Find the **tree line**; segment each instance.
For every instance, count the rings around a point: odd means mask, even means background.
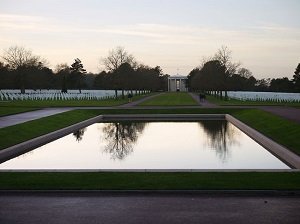
[[[232,61],[232,53],[226,46],[222,46],[212,57],[204,58],[201,65],[192,70],[189,74],[187,84],[190,91],[208,92],[227,98],[227,91],[261,91],[284,92],[300,92],[300,62],[296,69],[295,74],[290,81],[287,77],[268,79],[257,79],[253,76],[251,71],[247,68],[241,67],[241,63]]]
[[[118,47],[108,52],[108,55],[100,60],[101,65],[104,65],[105,69],[99,73],[87,73],[81,60],[77,57],[71,65],[65,64],[60,64],[56,66],[54,70],[50,69],[47,61],[39,56],[33,54],[30,50],[17,46],[12,46],[3,52],[0,62],[0,89],[20,89],[23,94],[26,89],[61,89],[62,92],[66,92],[70,89],[78,89],[80,93],[82,89],[107,89],[118,90],[122,90],[122,97],[124,97],[124,91],[130,91],[134,90],[167,91],[168,74],[164,74],[160,66],[152,67],[137,62],[134,56],[128,52],[122,47]],[[198,91],[219,93],[222,98],[221,93],[229,91],[263,91],[286,92],[300,92],[300,62],[295,70],[295,74],[290,81],[287,77],[268,79],[256,79],[250,70],[241,66],[241,63],[232,61],[232,53],[226,46],[222,46],[213,56],[203,59],[201,65],[193,69],[188,75],[187,88],[191,91]]]
[[[130,54],[121,47],[117,47],[116,49],[110,51],[107,57],[101,60],[102,61],[107,71],[103,71],[95,77],[94,86],[97,89],[116,89],[122,90],[122,97],[124,97],[124,91],[140,90],[161,91],[167,91],[167,81],[168,75],[163,73],[163,72],[159,65],[153,68],[142,64],[137,63],[133,55]]]
[[[17,46],[13,46],[4,51],[0,65],[0,89],[20,89],[21,93],[25,93],[25,89],[61,89],[62,92],[66,92],[70,89],[78,89],[80,93],[82,89],[106,89],[121,90],[124,98],[124,91],[140,90],[163,91],[167,91],[167,79],[168,75],[164,74],[160,66],[152,67],[137,63],[136,59],[123,48],[119,47],[110,51],[107,57],[101,59],[101,64],[105,65],[105,70],[97,74],[89,73],[85,70],[83,64],[79,58],[74,59],[74,61],[70,66],[66,64],[60,64],[53,70],[48,67],[47,61],[39,56],[33,54],[30,50]]]

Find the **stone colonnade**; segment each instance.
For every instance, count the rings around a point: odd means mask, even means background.
[[[186,76],[171,76],[169,77],[168,78],[168,91],[173,92],[177,91],[178,92],[186,92],[187,90],[186,86],[187,78]]]

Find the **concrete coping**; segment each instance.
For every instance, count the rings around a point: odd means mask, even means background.
[[[300,170],[300,169],[28,169],[24,170],[20,169],[16,170],[11,169],[9,170],[0,170],[0,174],[2,172],[15,172],[19,173],[34,172],[32,173],[37,172],[37,173],[42,172],[49,173],[47,172],[63,173],[67,172],[74,173],[81,172],[79,173],[84,173],[111,172],[111,173],[115,172],[126,173],[130,172],[135,173],[161,173],[159,172],[168,173],[180,173],[195,172],[199,173],[204,172],[202,173],[211,172],[218,173],[239,172],[246,172],[244,173],[253,172],[299,172]]]
[[[173,121],[187,121],[208,120],[216,120],[216,119],[220,120],[224,120],[226,119],[225,114],[121,114],[119,115],[103,115],[103,121],[121,121],[125,120],[136,121],[168,121],[166,120]]]
[[[75,124],[61,129],[32,139],[18,144],[7,148],[2,150],[0,150],[0,163],[1,163],[15,157],[30,151],[45,144],[55,140],[71,133],[77,130],[85,127],[94,123],[102,120],[102,115],[100,115],[89,119]]]
[[[126,120],[143,121],[189,121],[206,120],[225,119],[230,122],[277,157],[282,160],[293,168],[295,168],[294,171],[300,171],[300,157],[286,148],[263,135],[254,129],[228,114],[128,114],[124,115],[100,115],[95,117],[78,123],[56,131],[47,134],[30,140],[10,147],[0,151],[0,163],[1,163],[15,157],[32,150],[40,146],[64,136],[99,121],[105,122],[108,121],[122,121]],[[220,172],[220,170],[213,170],[185,169],[183,170],[179,169],[166,170],[162,171],[161,169],[138,169],[138,171],[129,170],[123,172],[202,172]],[[261,172],[265,172],[268,170],[261,170],[252,169],[246,170],[234,169],[229,172],[254,171]],[[95,172],[121,172],[124,170],[111,170],[105,169],[97,170],[96,168]],[[75,170],[78,172],[82,172],[84,170]],[[46,170],[42,170],[41,172],[46,172]],[[17,170],[13,171],[17,173]],[[274,173],[276,170],[272,170]]]
[[[300,169],[300,157],[285,147],[279,144],[252,128],[230,115],[226,114],[226,120],[230,122],[246,134],[265,148],[279,159],[283,160],[286,163],[294,168],[299,169]]]

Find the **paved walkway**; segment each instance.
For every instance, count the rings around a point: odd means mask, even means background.
[[[294,121],[298,123],[300,123],[300,109],[291,107],[267,106],[260,106],[262,107],[258,107],[258,108],[263,110],[274,114],[290,120]]]
[[[194,93],[189,93],[194,100],[200,105],[203,107],[214,108],[218,107],[218,106],[212,103],[211,103],[205,99],[204,98],[201,102],[199,97],[200,96]]]
[[[0,194],[1,201],[0,208],[0,223],[7,224],[21,224],[25,223],[36,224],[66,224],[70,223],[74,224],[119,223],[153,223],[157,224],[180,223],[208,223],[213,224],[217,223],[246,224],[282,224],[298,224],[300,219],[300,208],[299,197],[269,196],[259,196],[217,195],[189,194],[177,193],[179,194],[155,193],[150,194],[132,193],[125,194],[115,193],[61,193],[57,192],[55,193],[39,193],[11,194]]]
[[[18,124],[33,120],[48,116],[50,116],[56,114],[61,113],[72,110],[72,108],[47,108],[39,110],[26,112],[18,114],[0,117],[0,128],[1,128]]]
[[[164,93],[159,93],[146,97],[143,98],[129,103],[118,106],[118,107],[122,108],[126,108],[136,106],[139,104],[143,103],[144,102],[160,95]]]

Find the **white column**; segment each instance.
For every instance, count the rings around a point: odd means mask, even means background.
[[[180,77],[179,82],[179,91],[181,92],[182,91],[181,87],[182,83],[181,84],[182,80]]]
[[[169,85],[170,79],[168,78],[167,82],[168,82],[167,86],[168,84],[168,91],[170,91],[170,83]]]

